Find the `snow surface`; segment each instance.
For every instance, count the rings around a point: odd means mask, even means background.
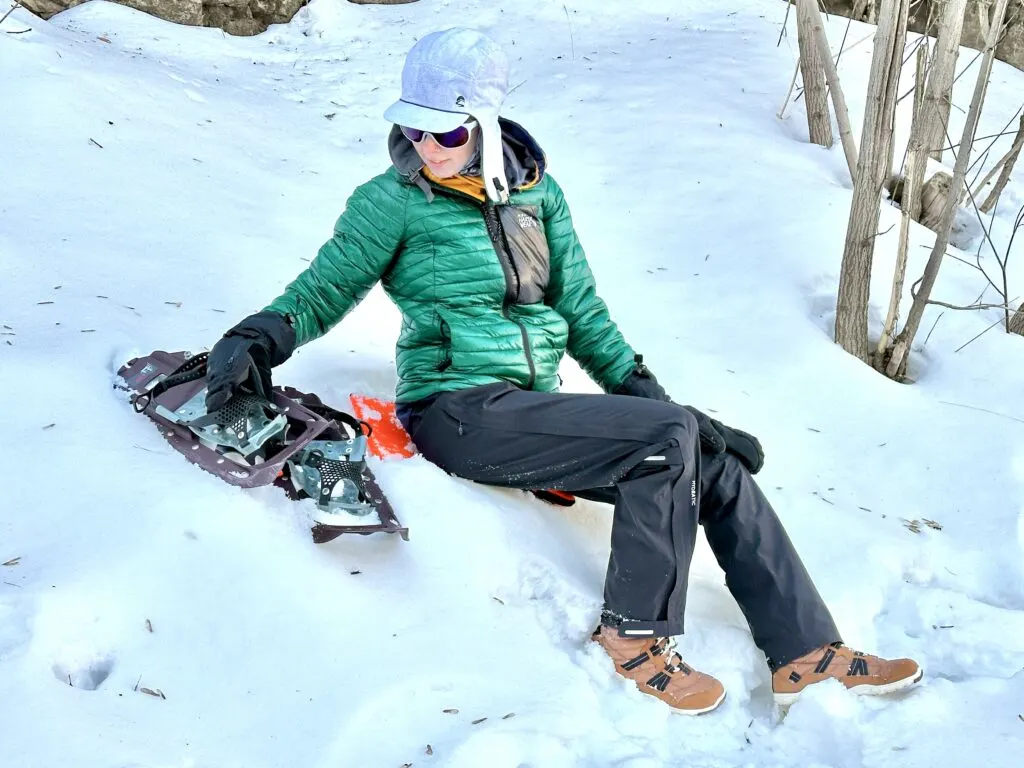
[[[337,0],[315,0],[290,22],[251,39],[173,25],[113,4],[89,2],[44,22],[18,9],[0,26],[0,412],[5,460],[0,495],[0,762],[4,767],[177,768],[380,766],[943,766],[1024,764],[1024,340],[991,329],[1001,313],[929,309],[912,363],[913,386],[886,381],[835,347],[830,337],[851,187],[841,150],[808,145],[802,100],[777,117],[796,59],[794,19],[777,47],[786,6],[771,0],[599,4],[573,0],[428,0],[401,6],[358,6]],[[602,292],[621,327],[673,395],[759,435],[769,456],[761,479],[850,644],[868,651],[917,657],[927,669],[923,683],[898,699],[856,699],[834,683],[813,688],[784,716],[771,702],[768,672],[705,544],[695,559],[684,658],[724,680],[730,695],[714,715],[682,719],[622,682],[587,637],[598,615],[609,530],[609,509],[586,502],[564,511],[525,495],[455,480],[420,458],[375,467],[412,538],[356,537],[313,546],[308,533],[310,509],[266,488],[243,492],[183,462],[111,386],[122,362],[155,349],[200,349],[277,294],[317,251],[352,189],[388,165],[382,109],[396,97],[403,54],[426,31],[469,24],[493,34],[511,52],[514,88],[506,113],[533,131],[565,189]],[[276,378],[341,405],[350,391],[390,395],[399,315],[377,289],[341,326],[282,366]],[[1020,105],[1024,74],[997,63],[978,135],[999,133]],[[953,304],[998,299],[971,263],[946,259],[934,297]],[[839,67],[859,134],[871,40],[844,52]],[[898,227],[879,237],[872,297],[873,333],[886,305]],[[992,224],[993,242],[1004,249],[1024,188],[1019,167]],[[976,65],[957,84],[951,135],[959,137]],[[1010,264],[1011,296],[1024,294],[1024,235]],[[910,275],[916,279],[932,239],[915,225]],[[595,390],[578,368],[566,363],[566,389]],[[827,29],[837,50],[847,22],[832,18]],[[847,43],[870,36],[870,27],[852,24]],[[988,166],[1009,147],[1004,136],[983,162]],[[884,209],[880,230],[899,222],[896,209]],[[900,107],[901,141],[906,139],[907,98]]]

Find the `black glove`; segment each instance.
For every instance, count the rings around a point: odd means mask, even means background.
[[[624,381],[612,390],[611,394],[632,396],[664,401],[672,402],[665,390],[658,382],[656,378],[644,364],[642,355],[636,353],[634,360],[636,365],[633,371],[628,375]]]
[[[270,399],[272,387],[271,368],[287,360],[295,349],[296,333],[288,318],[276,312],[265,310],[245,319],[224,334],[210,352],[207,363],[207,388],[206,405],[208,414],[220,409],[243,387],[262,398]]]
[[[750,434],[727,426],[691,406],[682,406],[696,418],[702,451],[712,454],[718,454],[727,451],[737,456],[752,474],[756,474],[763,466],[764,462],[763,450],[757,438]],[[624,381],[613,390],[611,394],[626,395],[673,402],[656,378],[644,364],[642,355],[637,354],[634,359],[637,366]]]
[[[755,474],[763,467],[764,461],[763,449],[757,438],[746,432],[729,427],[691,406],[684,406],[697,420],[700,441],[702,450],[712,454],[717,454],[727,451],[735,455],[744,464],[751,474]]]

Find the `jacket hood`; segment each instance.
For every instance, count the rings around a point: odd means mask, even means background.
[[[499,117],[498,122],[501,129],[502,147],[505,176],[512,191],[532,187],[541,181],[546,171],[546,158],[538,143],[524,128],[514,121]],[[423,173],[424,165],[412,144],[402,133],[399,127],[394,125],[388,138],[389,152],[393,165],[403,178],[421,188],[430,200],[433,196],[433,190]],[[462,176],[479,177],[481,173],[480,144],[478,139],[477,150],[461,173]]]

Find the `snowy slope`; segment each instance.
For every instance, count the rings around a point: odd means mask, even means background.
[[[777,119],[795,59],[795,29],[776,47],[786,6],[765,0],[616,4],[614,11],[580,0],[428,0],[392,8],[316,0],[291,22],[251,39],[172,25],[116,5],[90,2],[44,22],[19,9],[0,26],[0,415],[7,457],[0,499],[0,749],[4,767],[205,768],[292,766],[902,766],[1019,765],[1024,751],[1024,457],[1024,340],[993,330],[958,351],[1000,315],[930,310],[913,364],[914,386],[884,381],[829,340],[850,191],[843,153],[807,145],[802,101]],[[684,658],[723,679],[730,696],[713,716],[680,719],[625,685],[587,639],[599,610],[609,526],[609,509],[584,502],[565,512],[522,495],[454,480],[419,458],[375,468],[412,536],[408,543],[374,536],[316,547],[308,537],[308,506],[289,503],[276,489],[236,490],[186,464],[111,388],[120,363],[155,349],[199,349],[275,295],[313,256],[353,188],[388,165],[382,109],[395,98],[403,55],[419,35],[454,24],[476,25],[508,47],[516,86],[506,113],[528,126],[549,155],[613,316],[671,393],[761,437],[769,460],[760,478],[852,646],[922,660],[926,681],[899,700],[856,700],[836,685],[818,686],[782,717],[771,701],[768,672],[706,546],[696,558]],[[299,352],[275,377],[340,405],[349,391],[391,394],[399,316],[377,289],[337,330]],[[998,133],[1020,105],[1024,74],[997,64],[979,135]],[[978,271],[947,258],[935,297],[966,304],[986,288]],[[845,52],[839,67],[859,131],[871,41]],[[876,330],[887,299],[896,230],[879,238],[871,313]],[[991,230],[1004,248],[1014,213],[1024,202],[1024,177],[1018,169]],[[1011,292],[1024,293],[1024,235],[1011,262]],[[567,389],[595,389],[575,365],[565,364]],[[931,240],[915,227],[915,277]],[[974,69],[958,81],[955,102],[967,107]],[[834,18],[828,31],[837,48],[847,24]],[[1007,150],[1009,137],[994,145],[988,163]],[[855,23],[851,42],[871,33]],[[899,219],[887,208],[881,230]]]

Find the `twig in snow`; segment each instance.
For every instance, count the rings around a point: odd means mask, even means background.
[[[149,633],[153,633],[153,627],[150,619],[146,619],[145,624],[146,628]]]
[[[563,4],[563,10],[566,16],[570,36],[572,59],[572,61],[575,61],[574,39],[573,34],[571,23],[567,8],[565,4]]]
[[[926,336],[922,346],[927,346],[928,342],[938,323],[941,319],[944,313],[940,313],[934,322],[933,325]]]
[[[103,150],[103,146],[101,145],[95,140],[90,137],[89,141],[93,144]]]
[[[965,408],[983,412],[1009,419],[1020,423],[1024,423],[1024,419],[1022,419],[1006,414],[980,407],[946,401],[938,401],[942,404]]]
[[[16,565],[20,562],[21,557],[17,556],[1,564],[0,565],[8,567],[12,567]]]
[[[50,423],[48,424],[43,426],[41,430],[47,430],[52,428],[55,427],[56,423]]]

